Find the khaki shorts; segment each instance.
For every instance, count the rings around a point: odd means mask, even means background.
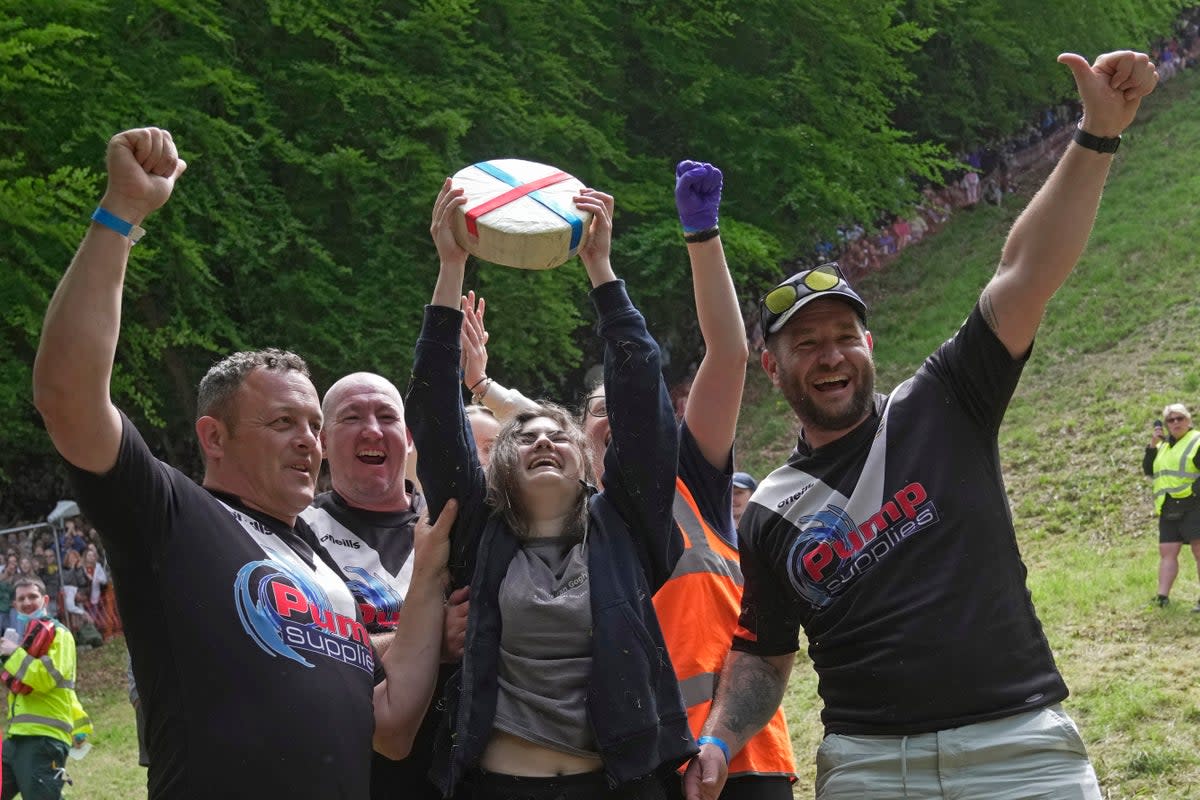
[[[981,798],[992,800],[1102,800],[1099,785],[1077,728],[1058,703],[1049,707],[1000,719],[931,733],[908,736],[827,735],[817,750],[816,799],[823,800],[899,799],[939,800]]]

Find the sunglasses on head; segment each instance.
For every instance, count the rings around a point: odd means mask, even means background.
[[[780,284],[763,296],[761,301],[763,329],[769,332],[780,317],[794,307],[797,302],[809,296],[825,292],[834,291],[841,294],[850,294],[855,296],[837,262],[830,262],[792,277]]]

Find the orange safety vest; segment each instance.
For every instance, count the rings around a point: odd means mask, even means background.
[[[692,493],[678,476],[674,504],[674,518],[683,535],[684,551],[671,576],[655,595],[653,601],[680,687],[693,735],[698,737],[711,708],[716,679],[729,651],[740,613],[743,585],[738,552],[730,546],[703,520]],[[748,742],[729,764],[729,777],[754,775],[796,777],[790,739],[783,710],[781,706],[766,726]]]

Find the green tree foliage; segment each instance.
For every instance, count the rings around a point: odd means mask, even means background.
[[[1051,3],[942,0],[867,0],[740,3],[660,1],[421,0],[413,2],[282,0],[69,0],[33,4],[0,0],[0,245],[0,442],[0,518],[33,515],[63,487],[30,399],[30,372],[43,313],[103,188],[103,145],[114,132],[143,124],[171,128],[190,169],[131,257],[112,393],[157,449],[176,464],[197,466],[191,434],[196,381],[217,357],[234,349],[273,345],[294,349],[309,359],[319,389],[348,370],[375,369],[404,386],[422,311],[438,266],[428,234],[429,210],[443,178],[473,161],[515,156],[552,164],[617,197],[615,261],[670,356],[673,377],[699,357],[689,273],[672,206],[673,164],[684,158],[713,161],[724,169],[723,240],[745,304],[838,224],[904,208],[919,181],[938,178],[949,150],[1007,131],[1062,93],[1068,79],[1052,58],[1062,48],[1094,53],[1118,41],[1139,45],[1167,27],[1179,3],[1169,0]],[[597,359],[583,271],[577,263],[540,273],[472,263],[467,282],[489,300],[492,362],[497,376],[532,393],[571,398],[583,370]]]
[[[912,71],[920,75],[919,90],[902,97],[895,116],[896,124],[924,141],[941,142],[955,149],[970,149],[1008,135],[1033,120],[1038,110],[1062,98],[1075,96],[1069,72],[1053,60],[1059,52],[1075,52],[1090,58],[1119,47],[1145,47],[1150,40],[1169,32],[1183,4],[1182,0],[1079,0],[1075,2],[1043,2],[1039,0],[909,0],[901,5],[905,17],[933,32],[926,45],[909,58]]]

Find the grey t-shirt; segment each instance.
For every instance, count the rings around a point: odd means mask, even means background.
[[[591,668],[591,637],[592,619],[585,544],[571,537],[528,540],[512,561],[498,593],[502,623],[497,706],[494,727],[545,747],[580,756],[599,755],[587,716],[586,694]]]

